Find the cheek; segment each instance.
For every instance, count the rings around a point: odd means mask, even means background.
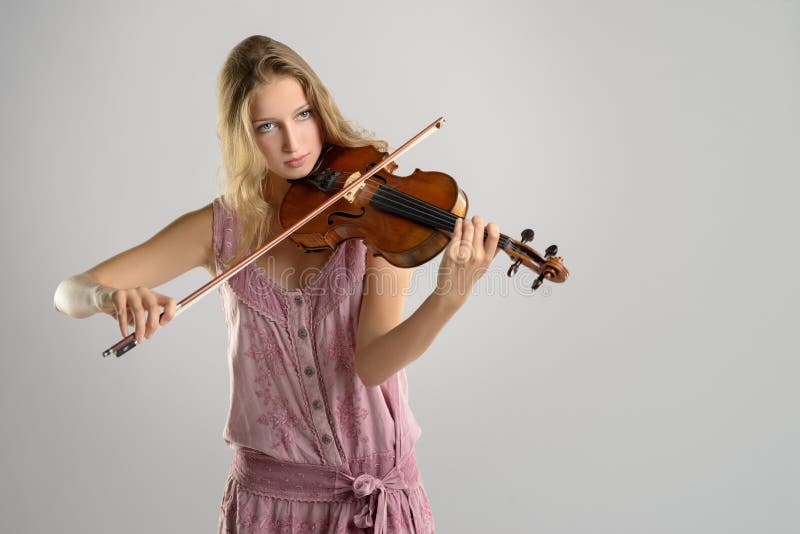
[[[256,144],[258,148],[264,157],[269,161],[273,156],[275,152],[275,148],[273,143],[268,140],[268,136],[264,136],[257,138]]]
[[[316,120],[308,120],[307,139],[311,142],[321,144],[322,137],[321,128]]]

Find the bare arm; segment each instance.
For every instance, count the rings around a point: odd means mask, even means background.
[[[134,322],[138,341],[152,335],[159,325],[158,319],[160,308],[164,308],[165,316],[160,324],[165,324],[174,314],[175,300],[154,292],[149,289],[160,285],[195,267],[204,267],[213,273],[212,208],[210,204],[200,209],[183,215],[168,225],[147,241],[106,260],[85,272],[71,277],[61,282],[56,290],[54,301],[55,308],[72,317],[81,318],[100,312],[106,313],[118,319],[121,333],[125,335],[129,323]]]
[[[440,266],[436,289],[406,321],[401,321],[405,296],[412,270],[395,268],[380,257],[368,259],[357,337],[355,363],[356,372],[367,387],[379,385],[420,356],[430,345],[447,322],[467,300],[473,285],[484,272],[495,255],[499,235],[498,226],[492,223],[487,228],[489,236],[483,241],[484,225],[478,216],[471,221],[467,220],[458,224]],[[459,254],[467,249],[469,254]]]
[[[195,267],[203,267],[210,269],[213,264],[212,243],[212,206],[209,204],[198,210],[184,214],[168,225],[147,241],[121,253],[89,269],[87,273],[101,284],[112,287],[123,288],[142,286],[149,287],[156,287]]]

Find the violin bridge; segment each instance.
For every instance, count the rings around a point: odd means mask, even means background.
[[[344,197],[348,202],[353,203],[355,199],[355,195],[366,185],[366,182],[362,182],[359,186],[345,195]],[[355,172],[348,177],[344,185],[344,188],[348,187],[351,183],[361,177],[361,172]]]

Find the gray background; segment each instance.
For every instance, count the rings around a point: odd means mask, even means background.
[[[122,360],[101,359],[100,352],[118,338],[113,320],[99,316],[78,322],[52,311],[52,294],[59,281],[147,238],[178,215],[207,203],[216,194],[219,159],[215,130],[214,80],[227,53],[240,39],[258,33],[281,39],[306,57],[329,87],[346,116],[397,145],[442,114],[448,125],[400,161],[402,174],[417,167],[451,173],[471,198],[470,213],[480,213],[514,238],[526,226],[537,229],[536,248],[557,243],[573,277],[531,297],[527,272],[506,282],[507,257],[500,255],[472,298],[420,359],[409,366],[410,402],[424,430],[417,452],[439,532],[634,533],[800,533],[797,317],[798,216],[796,206],[800,128],[800,7],[796,1],[702,1],[674,2],[352,2],[98,3],[25,2],[1,7],[3,223],[2,428],[0,532],[213,532],[231,455],[221,436],[227,410],[226,330],[218,296],[212,295]],[[406,313],[412,312],[432,288],[438,259],[416,271]],[[208,278],[196,270],[161,288],[179,299]]]

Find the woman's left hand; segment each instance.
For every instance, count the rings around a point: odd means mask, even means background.
[[[471,293],[472,287],[487,270],[489,265],[498,252],[497,246],[499,239],[499,228],[494,222],[484,225],[480,216],[475,215],[470,219],[458,218],[450,241],[448,245],[438,271],[436,293],[444,298],[449,302],[458,307],[464,304]],[[484,240],[484,229],[488,235]]]

